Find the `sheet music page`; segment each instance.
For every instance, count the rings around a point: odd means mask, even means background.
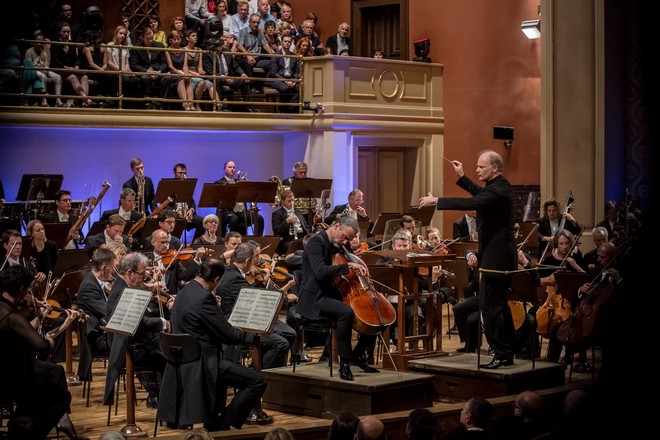
[[[130,335],[134,335],[140,323],[148,304],[151,299],[152,295],[151,291],[142,289],[126,288],[121,295],[114,312],[105,328],[107,331]]]
[[[270,333],[274,324],[284,299],[282,294],[278,291],[264,289],[248,288],[242,288],[231,315],[228,321],[232,325],[246,331],[257,333]]]

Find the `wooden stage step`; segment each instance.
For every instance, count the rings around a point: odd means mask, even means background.
[[[424,358],[409,361],[409,367],[411,371],[434,375],[434,401],[457,401],[466,400],[476,395],[488,398],[514,394],[527,390],[537,390],[565,385],[565,365],[537,360],[533,366],[531,360],[515,359],[514,365],[501,367],[493,370],[478,368],[478,355],[469,353],[453,353],[448,356]],[[491,360],[491,356],[480,356],[480,363],[487,363]]]
[[[334,375],[330,378],[328,364],[316,362],[299,366],[294,374],[291,367],[276,368],[262,371],[267,377],[268,386],[262,400],[264,408],[283,412],[331,419],[343,411],[350,411],[358,415],[366,415],[397,411],[406,409],[433,406],[433,386],[434,376],[429,374],[383,370],[379,373],[365,373],[357,367],[351,367],[355,381],[345,381],[340,379],[338,373],[338,365],[334,366]]]

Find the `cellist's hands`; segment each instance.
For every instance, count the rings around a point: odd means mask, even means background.
[[[362,276],[364,276],[368,275],[368,272],[367,267],[361,264],[352,262],[347,262],[348,266],[350,270],[352,270]]]

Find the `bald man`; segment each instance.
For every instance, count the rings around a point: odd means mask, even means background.
[[[358,425],[354,440],[383,440],[386,438],[385,433],[385,428],[383,422],[378,417],[370,415],[362,418],[361,419]]]

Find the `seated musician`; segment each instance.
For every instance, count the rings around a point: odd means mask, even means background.
[[[332,212],[324,219],[324,223],[330,225],[342,216],[350,216],[359,221],[370,221],[369,217],[364,207],[362,206],[364,202],[363,193],[358,189],[354,189],[349,194],[347,204],[337,205],[333,208]]]
[[[119,214],[113,214],[108,218],[104,232],[87,237],[85,249],[91,259],[93,252],[104,244],[113,241],[119,242],[128,247],[132,246],[133,241],[132,237],[123,234],[126,222]]]
[[[565,229],[561,229],[556,232],[552,245],[551,243],[552,250],[539,265],[540,286],[544,288],[549,285],[556,286],[554,276],[554,272],[560,268],[569,272],[586,273],[582,266],[584,265],[583,259],[578,254],[572,255],[569,252],[574,248],[575,238],[572,233]],[[555,328],[549,338],[547,360],[553,362],[558,362],[562,351],[562,345],[556,338],[556,330]],[[572,306],[576,302],[576,298],[571,294],[567,293],[569,302]],[[564,360],[568,362],[572,359],[572,353],[567,355]]]
[[[402,229],[409,231],[413,237],[415,234],[416,222],[415,220],[412,216],[408,215],[403,215],[401,218],[400,225],[401,229]]]
[[[214,214],[210,214],[205,216],[202,222],[202,226],[205,232],[200,236],[193,240],[192,244],[215,245],[221,240],[217,235],[217,231],[219,226],[220,221],[218,217]]]
[[[185,230],[189,231],[195,229],[193,240],[203,235],[205,231],[203,224],[203,218],[196,213],[196,202],[192,198],[188,201],[182,201],[184,202],[177,201],[175,209],[180,218],[184,218],[188,221]],[[187,168],[185,164],[181,163],[178,163],[173,167],[174,177],[181,180],[187,179]]]
[[[465,211],[465,214],[458,219],[453,224],[453,238],[461,242],[474,242],[478,241],[478,236],[476,220],[476,210]]]
[[[113,250],[102,248],[95,250],[91,258],[91,269],[82,281],[78,290],[76,303],[78,308],[88,316],[85,325],[85,337],[80,339],[80,357],[78,369],[78,374],[81,380],[90,380],[92,360],[92,354],[99,354],[108,355],[109,347],[107,335],[100,327],[106,324],[105,319],[107,304],[107,298],[106,287],[114,280],[113,275],[116,264],[116,256]]]
[[[70,213],[71,209],[71,192],[67,190],[60,190],[55,195],[56,211],[44,215],[42,219],[44,223],[68,223],[72,225],[78,221],[78,216],[74,214]],[[79,231],[75,231],[67,236],[67,244],[64,249],[77,249],[80,242],[82,242],[82,235]]]
[[[67,310],[67,317],[61,325],[42,336],[34,329],[37,325],[37,314],[43,318],[49,312],[49,308],[34,307],[35,312],[33,321],[26,317],[32,308],[27,306],[26,296],[36,273],[31,269],[18,265],[0,272],[0,345],[3,349],[3,354],[0,358],[0,394],[3,402],[12,402],[16,404],[16,408],[8,423],[8,438],[25,439],[45,439],[53,428],[71,438],[79,438],[69,416],[71,395],[67,388],[65,371],[61,365],[36,358],[37,353],[49,353],[54,343],[54,338],[61,334],[75,320],[75,315]]]
[[[425,249],[428,251],[431,251],[440,255],[446,255],[450,253],[443,241],[440,232],[438,228],[432,227],[428,227],[426,233],[426,237],[427,241]]]
[[[221,230],[224,236],[225,229],[229,226],[229,230],[239,232],[243,235],[247,235],[247,227],[253,226],[254,235],[261,236],[264,230],[264,217],[257,213],[251,213],[256,214],[256,225],[252,224],[252,214],[246,210],[245,202],[237,202],[233,209],[219,209],[216,213],[222,220]],[[237,182],[236,173],[236,164],[232,161],[227,161],[224,165],[224,176],[215,182],[219,184],[233,184]],[[256,206],[252,209],[258,209]]]
[[[160,351],[159,342],[159,332],[170,330],[169,313],[173,304],[173,299],[167,302],[165,307],[160,308],[159,299],[155,294],[147,307],[134,336],[130,338],[122,334],[114,334],[111,341],[103,403],[108,406],[114,402],[114,388],[126,358],[126,350],[129,345],[129,338],[132,343],[135,365],[156,371],[162,375],[167,361]],[[106,308],[105,321],[109,322],[125,288],[145,288],[145,279],[149,262],[148,258],[140,253],[134,252],[126,255],[120,262],[116,270],[117,276],[109,293]],[[155,378],[148,373],[140,373],[138,377],[148,393],[147,406],[154,408],[158,406],[158,389]]]
[[[188,334],[199,340],[202,346],[202,354],[199,359],[189,364],[190,368],[181,368],[180,372],[168,365],[165,372],[161,388],[161,400],[169,404],[160,405],[156,419],[168,421],[168,426],[175,426],[178,420],[179,427],[204,422],[204,428],[210,431],[228,430],[232,427],[240,429],[250,413],[260,400],[267,386],[265,379],[261,373],[245,367],[239,363],[228,360],[223,354],[224,347],[243,344],[248,334],[230,325],[222,312],[218,307],[213,294],[222,279],[226,277],[223,265],[218,259],[205,259],[200,267],[195,279],[185,286],[172,309],[172,332],[178,334]],[[182,401],[177,402],[177,372],[181,375],[180,380],[187,390],[181,396]],[[226,404],[227,387],[232,387],[237,391],[230,403]],[[187,408],[180,414],[175,414],[178,407]]]
[[[343,303],[332,283],[333,279],[337,276],[354,271],[364,276],[368,273],[367,268],[357,263],[349,262],[338,265],[332,265],[333,256],[338,252],[338,246],[347,245],[359,229],[357,221],[353,217],[347,216],[338,219],[332,226],[311,237],[305,248],[302,270],[302,286],[299,286],[299,301],[296,307],[298,313],[303,317],[309,319],[317,319],[322,316],[336,322],[335,336],[340,363],[339,375],[342,380],[353,380],[353,375],[350,369],[351,363],[366,372],[379,372],[379,369],[370,366],[363,354],[369,341],[370,337],[363,337],[358,340],[355,349],[351,350],[352,325],[355,313],[351,307]]]
[[[275,235],[279,235],[283,238],[278,245],[276,250],[277,254],[281,255],[285,254],[291,243],[295,240],[300,239],[309,232],[303,213],[299,210],[294,208],[295,196],[291,190],[284,190],[281,194],[281,205],[279,209],[275,210],[272,214],[272,230]]]
[[[231,231],[227,232],[224,238],[225,251],[223,253],[221,260],[227,265],[230,263],[231,257],[235,249],[242,241],[242,237],[240,233]]]
[[[307,178],[308,166],[305,162],[299,161],[294,163],[293,170],[293,176],[287,178],[282,181],[282,185],[287,187],[291,187],[294,179],[303,179]]]
[[[167,234],[168,240],[168,249],[178,250],[181,246],[180,239],[172,235],[176,225],[176,215],[174,211],[170,209],[164,209],[158,213],[158,219],[159,229]],[[147,251],[153,250],[152,241],[152,236],[145,238],[141,246],[142,250]]]
[[[597,226],[592,229],[592,238],[594,245],[594,249],[584,254],[584,263],[588,270],[592,270],[596,266],[597,260],[597,250],[600,245],[608,241],[609,237],[609,234],[606,228],[602,226]]]
[[[182,284],[189,281],[194,277],[202,258],[206,255],[207,251],[204,247],[200,247],[195,251],[194,258],[189,261],[184,262],[173,259],[166,261],[162,260],[168,256],[174,256],[179,249],[168,249],[169,240],[166,232],[160,229],[153,232],[151,238],[151,242],[153,250],[153,256],[151,260],[152,266],[154,272],[152,276],[155,282],[161,281],[166,288],[167,295],[176,295]]]
[[[419,299],[417,310],[415,311],[413,301],[408,301],[405,308],[406,312],[405,323],[406,321],[406,335],[412,335],[416,334],[414,324],[415,314],[417,314],[418,322],[418,329],[421,331],[425,326],[426,319],[423,312],[426,299]],[[412,236],[410,232],[400,228],[393,236],[390,246],[392,250],[407,250],[411,249],[412,243]],[[385,257],[381,257],[376,261],[375,266],[391,266],[391,259]],[[395,345],[398,338],[398,328],[396,322],[393,326],[392,338]],[[387,298],[395,305],[398,304],[398,295],[391,295]]]
[[[26,258],[21,256],[23,243],[21,233],[16,230],[10,229],[2,232],[2,240],[5,251],[5,257],[0,267],[1,271],[13,266],[21,266],[36,272],[35,277],[35,280],[39,283],[43,283],[46,279],[46,275],[42,272],[37,272],[33,263]]]
[[[563,217],[565,220],[563,228],[573,234],[580,234],[581,228],[573,216],[569,213],[562,213],[559,202],[552,197],[544,202],[542,210],[542,217],[537,220],[538,227],[537,232],[539,243],[538,257],[540,259],[544,252],[549,253],[553,244],[555,235],[560,228]]]
[[[58,251],[56,243],[52,240],[47,239],[44,226],[39,220],[31,220],[26,227],[26,236],[32,238],[32,242],[30,248],[30,258],[33,261],[37,271],[46,274],[54,269],[58,258]]]
[[[252,273],[255,258],[259,258],[259,254],[256,253],[259,249],[250,243],[242,243],[236,247],[231,257],[231,262],[227,267],[220,283],[214,293],[221,298],[221,310],[228,319],[237,301],[241,288],[252,287],[245,276]],[[285,366],[289,349],[294,342],[296,335],[295,330],[277,319],[273,333],[261,335],[262,359],[262,368],[267,369]],[[223,357],[239,362],[241,346],[226,347]],[[253,344],[253,334],[248,334],[244,340],[243,344]]]
[[[130,188],[122,188],[120,195],[119,208],[104,211],[99,220],[104,222],[109,220],[110,215],[117,214],[126,221],[131,221],[135,222],[141,219],[144,215],[135,210],[136,204],[136,194],[134,190]]]

